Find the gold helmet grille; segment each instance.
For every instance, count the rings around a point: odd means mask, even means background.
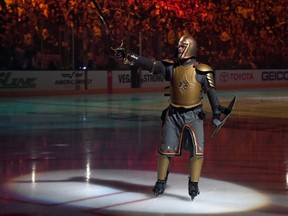
[[[189,58],[196,57],[197,49],[197,43],[195,39],[190,35],[188,34],[184,34],[180,39],[178,43],[178,47],[184,45],[186,47],[180,58],[181,59],[185,59]]]

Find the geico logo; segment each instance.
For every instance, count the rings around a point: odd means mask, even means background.
[[[263,81],[280,80],[288,80],[288,71],[265,71],[263,72],[262,73],[262,79]]]

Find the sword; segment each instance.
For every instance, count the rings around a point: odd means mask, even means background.
[[[221,121],[219,121],[219,123],[215,129],[214,128],[214,132],[213,132],[211,137],[213,137],[222,127],[223,126],[230,115],[231,114],[236,103],[237,97],[237,95],[235,95],[233,99],[230,102],[227,108],[230,110],[230,113],[226,115],[225,116],[223,120]]]
[[[107,23],[101,11],[101,10],[98,5],[96,1],[97,0],[91,0],[91,1],[95,7],[98,15],[106,29],[107,29],[111,40],[112,40],[114,43],[116,39],[115,38],[114,34]]]

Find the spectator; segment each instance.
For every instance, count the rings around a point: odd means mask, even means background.
[[[287,5],[286,1],[280,1],[266,0],[262,1],[212,0],[189,0],[184,2],[177,0],[153,0],[149,1],[141,0],[132,0],[116,1],[98,0],[99,4],[118,41],[124,40],[128,47],[145,47],[146,52],[154,53],[156,58],[161,58],[162,53],[172,53],[170,49],[174,49],[173,41],[177,41],[182,34],[189,33],[195,37],[199,44],[203,44],[204,50],[199,55],[205,59],[211,58],[208,63],[217,65],[222,69],[228,69],[227,60],[234,45],[233,57],[240,60],[244,52],[248,52],[253,64],[253,68],[273,67],[288,68],[287,49]],[[101,41],[102,45],[111,44],[91,1],[41,0],[26,0],[8,1],[0,0],[0,40],[2,50],[8,50],[11,55],[8,59],[17,60],[20,65],[22,51],[31,48],[19,44],[19,35],[31,33],[35,45],[42,55],[49,53],[62,55],[62,59],[70,59],[72,45],[74,50],[82,50],[83,46],[92,47],[94,42]],[[95,47],[93,55],[110,55],[107,50]],[[163,44],[155,48],[155,34],[159,34],[156,38],[162,37]],[[220,50],[224,50],[223,56],[226,61],[217,58],[217,63],[213,62]],[[50,39],[48,45],[46,39],[41,34],[47,30]],[[16,67],[10,62],[4,65],[0,68]],[[184,32],[177,29],[179,23],[183,23]],[[273,60],[274,57],[268,59],[266,51],[280,61]],[[80,32],[80,27],[87,32],[85,37]],[[64,68],[72,63],[63,60]],[[236,63],[235,68],[242,67]],[[8,34],[11,39],[5,39]],[[269,38],[273,38],[272,45]],[[274,47],[276,43],[278,48]],[[1,51],[1,60],[3,56]],[[87,55],[84,59],[88,59]],[[75,34],[73,39],[72,34]]]

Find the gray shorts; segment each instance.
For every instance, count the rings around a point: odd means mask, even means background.
[[[201,114],[203,113],[202,106],[199,106],[195,108],[187,109],[181,108],[177,108],[170,106],[166,112],[163,121],[161,143],[158,151],[162,154],[168,156],[180,156],[182,153],[182,149],[190,151],[190,157],[198,156],[202,157],[204,152],[204,128],[203,119]]]

